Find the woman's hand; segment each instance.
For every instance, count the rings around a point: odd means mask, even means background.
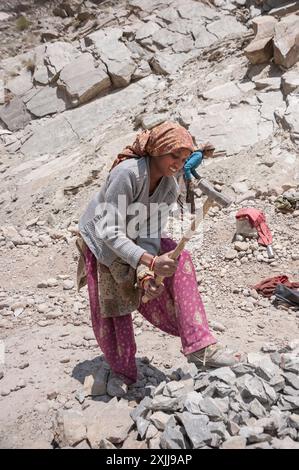
[[[152,300],[160,296],[162,293],[164,289],[164,285],[162,284],[158,286],[156,285],[155,280],[154,278],[149,278],[144,281],[143,286],[144,292],[146,296],[149,300]]]
[[[169,277],[173,275],[176,270],[178,264],[178,260],[174,260],[169,257],[172,252],[173,251],[166,253],[157,257],[154,263],[154,267],[153,269],[154,273],[158,276],[165,277]]]

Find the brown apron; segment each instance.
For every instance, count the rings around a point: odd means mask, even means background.
[[[140,302],[141,291],[136,284],[136,270],[119,258],[118,258],[108,267],[98,262],[98,280],[99,292],[100,314],[103,318],[116,317],[126,315],[137,309]],[[83,286],[87,285],[87,278],[85,264],[85,253],[88,248],[80,234],[77,236],[76,245],[80,255],[77,268],[77,287],[78,293]]]

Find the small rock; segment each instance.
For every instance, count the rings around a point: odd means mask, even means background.
[[[21,363],[23,364],[19,365],[19,369],[24,369],[28,367],[29,367],[29,363],[28,362],[24,362],[26,363]]]
[[[70,280],[65,280],[63,283],[63,289],[66,290],[70,290],[74,288],[74,282]]]
[[[51,278],[47,280],[47,283],[48,287],[54,287],[58,285],[59,284],[58,280],[54,278]]]
[[[233,249],[229,249],[225,254],[225,260],[232,260],[236,258],[237,258],[238,253],[237,251]]]

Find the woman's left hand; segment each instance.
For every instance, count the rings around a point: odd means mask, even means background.
[[[146,280],[143,285],[145,296],[150,300],[152,300],[159,297],[162,293],[164,289],[164,284],[157,286],[154,278],[150,278]]]

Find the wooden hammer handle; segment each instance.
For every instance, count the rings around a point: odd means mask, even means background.
[[[190,230],[188,232],[188,236],[186,233],[181,239],[174,250],[169,256],[171,259],[175,260],[179,257],[183,250],[186,244],[190,239],[192,235],[196,229],[198,222],[198,217],[194,218],[191,224]],[[211,201],[207,198],[203,206],[203,217],[205,216],[210,207],[211,203]],[[155,282],[157,286],[161,285],[164,279],[164,277],[160,276],[156,276],[155,278]],[[142,300],[143,303],[147,303],[150,299],[145,295],[143,295]]]

